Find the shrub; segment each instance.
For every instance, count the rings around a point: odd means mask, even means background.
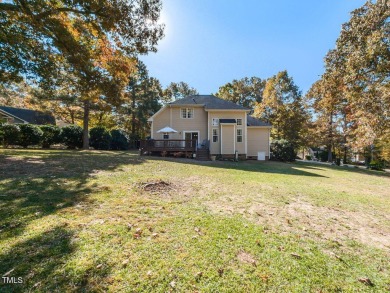
[[[312,160],[312,156],[308,155],[306,155],[305,158],[307,160]]]
[[[104,127],[102,126],[98,126],[91,129],[89,135],[90,133],[90,138],[89,143],[90,141],[90,146],[94,148],[95,149],[102,150],[106,150],[110,149],[111,140],[111,136],[110,132]]]
[[[82,148],[83,144],[83,129],[79,126],[75,125],[71,125],[69,126],[63,127],[61,131],[61,141],[66,145],[68,149]]]
[[[30,145],[36,145],[40,144],[43,133],[41,129],[36,125],[30,124],[21,124],[19,125],[20,133],[18,141],[18,144],[23,147],[26,148]]]
[[[110,148],[113,150],[126,150],[129,148],[129,144],[126,136],[123,131],[116,129],[115,129],[111,131],[111,143]]]
[[[20,132],[20,130],[18,125],[8,124],[4,124],[0,126],[0,132],[1,138],[0,138],[4,147],[8,147],[10,145],[15,145],[18,143]]]
[[[44,125],[40,126],[41,131],[42,129],[43,134],[41,139],[41,143],[43,148],[50,148],[51,145],[62,142],[61,141],[61,130],[58,126],[52,125]]]
[[[273,141],[271,144],[271,149],[272,155],[271,159],[281,161],[286,161],[290,162],[295,161],[296,156],[297,154],[292,144],[286,140],[281,140]]]
[[[369,163],[368,167],[369,169],[374,170],[379,170],[379,171],[383,170],[385,165],[384,162],[375,160],[373,160]]]

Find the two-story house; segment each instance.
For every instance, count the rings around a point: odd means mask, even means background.
[[[233,156],[237,154],[241,158],[256,158],[264,160],[269,159],[269,155],[270,135],[271,125],[262,121],[249,116],[250,110],[234,103],[221,99],[211,95],[193,95],[175,101],[168,104],[162,108],[149,119],[151,123],[151,139],[156,140],[196,140],[198,145],[207,145],[210,155],[221,155],[227,157]]]

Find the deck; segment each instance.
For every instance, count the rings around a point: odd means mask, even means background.
[[[141,154],[148,152],[190,152],[194,153],[196,151],[197,141],[198,140],[159,140],[152,139],[148,140],[141,140],[140,143],[140,148]]]

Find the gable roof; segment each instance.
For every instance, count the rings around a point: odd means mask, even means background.
[[[35,124],[54,124],[55,126],[55,119],[52,115],[48,114],[38,111],[27,109],[17,108],[5,106],[0,106],[0,111],[13,117],[28,123]]]
[[[273,126],[271,124],[255,118],[249,115],[247,115],[247,126],[262,126],[269,127]]]
[[[204,105],[206,111],[207,110],[242,110],[247,111],[251,110],[242,106],[229,101],[227,101],[212,95],[191,95],[184,98],[177,100],[168,104],[173,105]]]

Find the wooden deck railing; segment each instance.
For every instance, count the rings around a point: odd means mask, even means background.
[[[150,152],[157,151],[177,152],[181,151],[188,152],[195,152],[196,150],[197,140],[162,140],[157,140],[151,139],[149,140],[141,140],[140,143],[140,148],[141,152],[145,152],[146,151]]]

